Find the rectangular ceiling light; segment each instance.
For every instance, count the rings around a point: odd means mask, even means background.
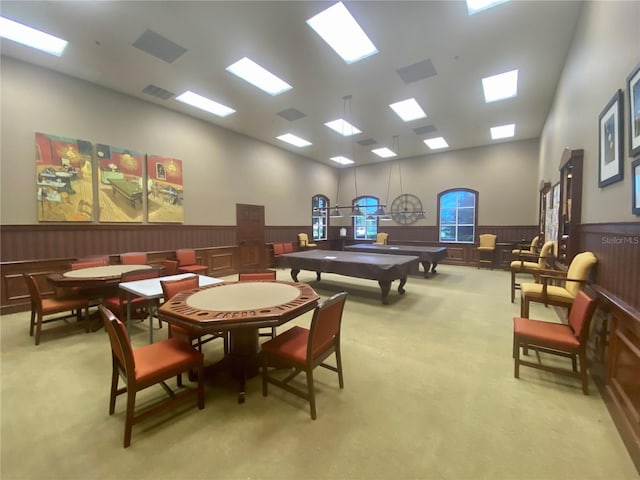
[[[335,162],[344,165],[352,164],[355,162],[354,161],[343,156],[337,156],[335,157],[331,157],[330,159]]]
[[[225,69],[273,96],[278,95],[289,90],[293,87],[245,56],[244,58],[227,67]]]
[[[448,143],[446,141],[443,137],[435,137],[437,138],[433,138],[424,140],[424,143],[432,150],[445,148],[449,147]]]
[[[411,98],[406,100],[394,103],[389,105],[402,120],[406,122],[427,117],[426,113],[422,109],[415,99],[416,98]]]
[[[5,38],[42,51],[57,56],[61,56],[68,43],[66,40],[62,39],[0,16],[0,37]]]
[[[484,90],[485,102],[488,103],[508,98],[515,97],[517,94],[518,70],[514,70],[482,79],[483,88]]]
[[[509,124],[490,128],[491,134],[491,138],[494,140],[513,137],[515,132],[515,124]]]
[[[397,154],[388,148],[385,147],[381,148],[373,149],[372,152],[382,158],[388,158],[396,156],[396,155]]]
[[[471,15],[507,2],[509,0],[466,0],[468,12],[468,15]]]
[[[276,138],[292,145],[299,147],[306,147],[312,144],[306,140],[299,137],[290,133],[281,135]]]
[[[338,133],[344,136],[350,136],[362,133],[358,128],[352,125],[343,119],[338,119],[325,123],[325,125]]]
[[[176,100],[203,110],[221,117],[225,117],[236,112],[231,108],[214,101],[190,91],[187,91],[177,97]]]
[[[379,52],[341,1],[314,16],[305,22],[327,43],[339,54],[348,65],[370,56]]]

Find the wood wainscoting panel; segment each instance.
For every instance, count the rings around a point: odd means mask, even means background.
[[[236,264],[236,247],[222,247],[206,251],[207,264],[209,268],[209,274],[214,277],[230,275],[237,271]]]

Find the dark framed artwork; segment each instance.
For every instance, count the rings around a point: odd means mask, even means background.
[[[631,166],[632,182],[632,213],[636,215],[640,215],[640,157],[632,162]]]
[[[640,154],[640,65],[639,63],[627,79],[628,110],[629,114],[629,123],[628,127],[629,143],[629,154],[633,157]]]
[[[622,91],[618,90],[602,111],[599,117],[599,177],[598,186],[603,187],[619,181],[623,179],[623,118]]]

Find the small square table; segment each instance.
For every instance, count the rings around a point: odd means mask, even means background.
[[[163,292],[160,282],[167,280],[177,280],[197,276],[189,272],[183,274],[179,274],[134,281],[120,283],[118,287],[127,292],[127,330],[129,334],[131,315],[131,309],[130,302],[133,296],[138,296],[147,299],[149,303],[149,342],[153,344],[153,312],[155,305],[155,301],[163,297]],[[199,282],[199,287],[202,287],[224,282],[217,278],[201,275],[197,275]]]

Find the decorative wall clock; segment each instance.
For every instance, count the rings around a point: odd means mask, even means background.
[[[391,207],[391,215],[394,221],[400,224],[411,224],[424,217],[424,214],[422,204],[420,200],[417,196],[410,194],[401,194],[393,200]]]

